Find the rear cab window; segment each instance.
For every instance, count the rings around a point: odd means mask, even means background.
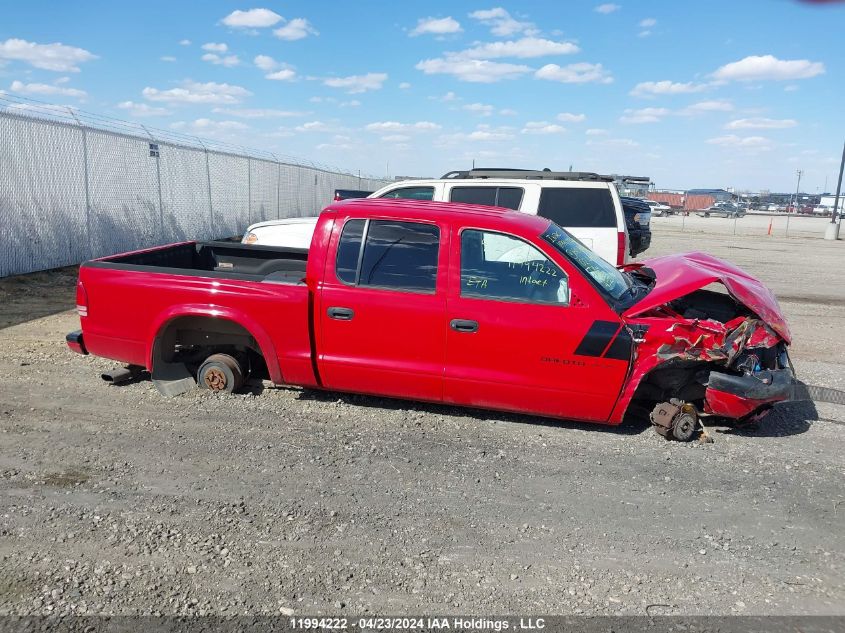
[[[540,196],[537,214],[550,220],[560,226],[570,228],[617,228],[617,218],[613,198],[609,188],[567,187],[543,187]]]
[[[373,220],[351,219],[345,223],[339,242],[335,262],[336,278],[346,285],[433,294],[436,288],[440,239],[440,228],[431,224],[390,220]]]
[[[503,207],[519,211],[525,189],[518,187],[494,186],[456,186],[451,189],[450,196],[451,202]]]
[[[418,186],[416,187],[406,187],[394,189],[378,197],[381,198],[404,199],[423,200],[431,201],[434,197],[434,187],[428,186]]]

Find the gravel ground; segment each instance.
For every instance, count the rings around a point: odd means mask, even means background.
[[[113,363],[68,352],[62,337],[78,323],[73,312],[73,269],[0,281],[0,614],[97,613],[117,614],[466,613],[659,614],[843,614],[845,549],[842,433],[845,406],[793,402],[778,407],[757,430],[716,434],[712,444],[666,442],[641,422],[610,428],[373,398],[269,387],[248,395],[216,396],[199,390],[167,401],[144,379],[117,388],[101,382],[97,374]],[[794,333],[793,357],[800,376],[809,384],[844,389],[845,281],[840,273],[845,244],[812,239],[706,236],[656,223],[652,254],[702,249],[733,260],[763,278],[780,296]]]

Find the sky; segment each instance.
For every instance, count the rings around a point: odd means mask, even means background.
[[[845,133],[845,3],[790,0],[711,0],[696,3],[666,0],[471,2],[433,0],[423,3],[371,1],[249,2],[171,0],[62,2],[30,0],[26,3],[5,3],[0,29],[0,91],[169,130],[281,153],[379,176],[430,176],[473,166],[569,169],[651,177],[658,188],[732,187],[742,190],[793,191],[800,168],[802,192],[834,191]]]

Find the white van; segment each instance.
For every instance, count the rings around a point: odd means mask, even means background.
[[[468,171],[449,172],[439,179],[401,181],[388,185],[369,195],[368,198],[399,198],[467,203],[504,207],[548,218],[567,230],[588,247],[612,264],[620,265],[628,262],[629,243],[622,206],[612,177],[590,173],[541,171],[506,169],[476,169]],[[283,220],[251,226],[244,236],[243,242],[270,245],[275,245],[285,227],[280,224]],[[312,218],[312,230],[317,218]]]

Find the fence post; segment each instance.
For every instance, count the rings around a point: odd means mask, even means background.
[[[156,161],[159,208],[160,234],[162,243],[166,243],[168,240],[165,235],[164,214],[161,180],[160,165],[160,152],[161,148],[159,147],[155,155]],[[152,142],[157,143],[157,141],[146,127],[142,124],[140,124]]]
[[[276,162],[277,168],[277,219],[281,219],[280,212],[280,202],[281,180],[281,164],[278,158],[274,153],[270,152],[270,154]]]
[[[68,110],[80,129],[82,134],[83,154],[84,180],[84,186],[86,210],[86,227],[88,247],[88,254],[89,258],[94,258],[92,242],[91,215],[90,195],[89,191],[87,137],[86,129],[81,122],[72,108],[68,107]]]
[[[251,203],[251,158],[247,157],[248,167],[248,225],[252,223],[251,220],[251,208],[252,210]]]
[[[209,238],[213,240],[216,236],[214,224],[213,205],[213,200],[211,188],[210,168],[209,159],[209,154],[208,149],[200,137],[196,137],[197,140],[203,148],[205,155],[208,194],[209,208],[209,217],[210,221],[209,230]]]

